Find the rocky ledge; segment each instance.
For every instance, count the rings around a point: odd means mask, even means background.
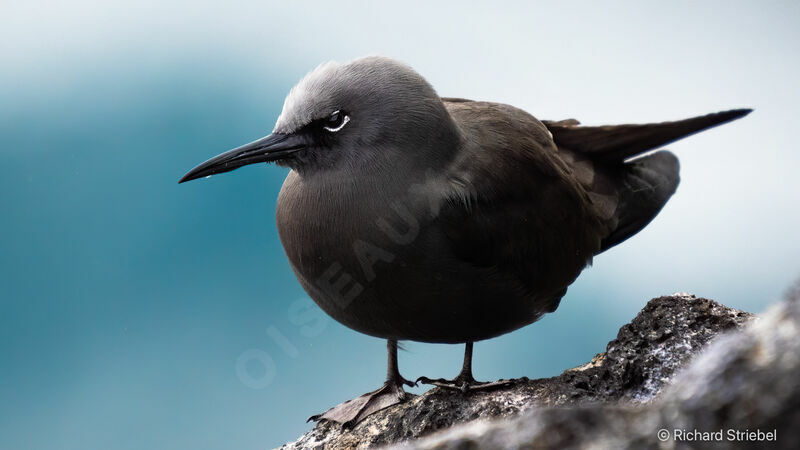
[[[748,442],[787,448],[800,448],[800,377],[800,301],[790,299],[772,308],[757,321],[752,314],[727,307],[714,301],[682,294],[652,299],[631,323],[624,325],[605,352],[597,355],[589,362],[552,378],[531,380],[523,378],[496,390],[464,393],[437,388],[368,417],[351,430],[343,430],[339,424],[322,422],[295,442],[284,445],[284,449],[359,448],[394,445],[400,448],[446,449],[499,448],[695,448],[705,436],[719,449]],[[778,435],[769,442],[755,442],[770,430]],[[724,432],[719,440],[716,435],[679,434],[683,432]]]

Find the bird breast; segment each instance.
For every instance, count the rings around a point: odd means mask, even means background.
[[[337,295],[345,295],[348,291],[342,284],[347,279],[352,286],[364,285],[375,279],[381,264],[394,261],[400,252],[417,237],[421,224],[418,201],[410,202],[411,197],[377,180],[356,180],[324,174],[305,178],[293,170],[288,175],[279,195],[277,209],[277,223],[279,235],[290,262],[299,280],[306,290],[326,311],[337,307]]]

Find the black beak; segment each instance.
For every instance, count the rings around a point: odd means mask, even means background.
[[[282,134],[274,133],[270,135],[219,155],[197,166],[180,179],[179,183],[230,171],[246,165],[263,162],[270,162],[282,159],[307,147],[307,141],[303,135],[295,134]]]

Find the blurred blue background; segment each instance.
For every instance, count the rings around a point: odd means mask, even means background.
[[[669,146],[682,159],[682,182],[677,194],[651,226],[630,241],[595,260],[569,292],[560,309],[533,326],[475,346],[475,374],[480,379],[550,376],[591,359],[651,297],[684,290],[754,312],[777,300],[799,271],[800,187],[795,171],[800,159],[796,143],[800,38],[800,5],[796,2],[633,2],[521,3],[504,5],[405,1],[398,7],[352,1],[212,4],[145,0],[137,2],[3,2],[0,11],[0,449],[264,449],[292,440],[308,428],[306,417],[380,385],[385,371],[384,341],[357,334],[320,315],[294,279],[277,237],[274,221],[275,200],[286,170],[262,165],[180,186],[177,178],[207,157],[270,133],[290,86],[319,63],[378,53],[404,60],[428,78],[441,94],[512,103],[543,119],[578,118],[588,124],[661,121],[736,107],[755,107],[750,117]],[[399,360],[405,377],[456,375],[463,347],[408,343]]]

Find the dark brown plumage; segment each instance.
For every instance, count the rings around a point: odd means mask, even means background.
[[[290,92],[273,135],[210,160],[187,174],[182,181],[234,169],[253,162],[274,161],[292,168],[278,198],[277,223],[282,244],[300,283],[323,310],[348,327],[389,341],[389,372],[384,387],[313,417],[351,424],[382,407],[402,401],[404,382],[395,365],[397,340],[467,344],[464,368],[455,380],[424,380],[438,385],[463,389],[487,386],[471,378],[471,343],[515,330],[556,309],[567,288],[594,256],[634,235],[653,219],[678,187],[678,159],[666,150],[638,157],[666,143],[747,114],[750,110],[736,110],[662,124],[583,127],[576,121],[542,122],[518,108],[503,104],[438,97],[432,87],[412,69],[389,59],[372,57],[341,65],[324,65],[309,75]]]

